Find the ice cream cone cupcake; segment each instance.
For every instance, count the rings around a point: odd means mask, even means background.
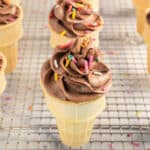
[[[56,118],[57,125],[60,136],[62,142],[68,146],[74,147],[78,147],[84,144],[88,143],[96,117],[102,113],[105,108],[106,104],[105,96],[111,86],[112,82],[110,71],[108,67],[103,63],[101,61],[101,54],[99,50],[92,46],[91,41],[85,44],[80,39],[76,39],[72,44],[65,46],[58,46],[55,50],[50,60],[47,60],[44,64],[41,71],[41,78],[40,82],[45,98],[48,108],[53,114]]]
[[[147,68],[149,75],[150,73],[150,8],[146,10],[145,20],[144,25],[144,30],[143,34],[144,40],[147,46]]]
[[[135,7],[136,11],[137,26],[137,32],[142,35],[143,34],[144,26],[144,18],[146,9],[150,7],[150,0],[133,0],[133,3]]]
[[[63,45],[77,38],[79,38],[83,40],[88,37],[92,37],[94,38],[95,46],[98,46],[99,44],[99,32],[102,30],[104,22],[102,18],[96,13],[92,11],[92,9],[91,5],[83,0],[73,1],[59,0],[55,6],[52,9],[50,13],[49,20],[49,27],[51,35],[50,42],[51,46],[56,49],[57,45]]]
[[[5,70],[7,62],[5,57],[1,52],[0,55],[0,96],[4,90],[6,86],[6,81],[5,74]]]
[[[0,0],[0,4],[4,6],[0,9],[0,16],[1,14],[0,23],[0,52],[2,52],[5,56],[7,60],[7,66],[6,71],[7,73],[11,73],[16,67],[17,62],[18,46],[18,42],[20,38],[21,38],[23,33],[22,22],[23,16],[23,12],[22,8],[18,5],[9,5],[5,3],[1,0]]]
[[[16,4],[14,5],[19,4],[21,3],[21,0],[2,0],[8,4]]]

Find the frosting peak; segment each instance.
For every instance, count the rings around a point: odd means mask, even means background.
[[[111,75],[109,68],[103,63],[101,61],[101,54],[99,50],[93,47],[91,43],[91,39],[86,39],[84,42],[79,39],[76,40],[65,45],[59,46],[56,48],[54,53],[50,60],[46,61],[43,66],[42,69],[41,75],[41,79],[47,91],[51,94],[61,99],[72,101],[78,103],[80,102],[93,100],[107,92],[111,86],[112,82]]]
[[[99,29],[103,26],[103,21],[101,17],[99,17],[99,15],[92,11],[91,5],[83,0],[58,0],[57,4],[53,7],[51,12],[50,14],[49,21],[50,25],[57,33],[61,33],[65,31],[65,36],[69,37],[73,37],[73,38],[78,36],[82,37],[83,36],[87,33],[93,32]]]
[[[18,7],[14,5],[8,4],[5,2],[3,1],[5,0],[0,0],[0,26],[3,25],[9,24],[10,23],[14,21],[18,18],[19,12],[19,8]]]

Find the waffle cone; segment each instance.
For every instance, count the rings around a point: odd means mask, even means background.
[[[50,46],[51,44],[52,48],[56,48],[56,46],[61,45],[63,45],[71,41],[72,40],[76,39],[75,38],[71,38],[69,37],[63,36],[60,34],[54,31],[50,25],[49,24],[49,29],[51,34],[50,41]],[[85,36],[80,38],[82,39],[80,40],[84,39],[83,40],[89,37],[93,38],[94,40],[93,45],[94,43],[95,47],[99,47],[99,33],[103,28],[103,26],[104,22],[102,18],[101,17],[102,23],[102,27],[97,31],[93,32],[89,34],[85,34]]]
[[[89,140],[91,135],[92,129],[94,125],[95,120],[98,115],[102,113],[106,106],[105,95],[95,100],[87,102],[79,103],[75,103],[68,101],[61,100],[57,98],[52,96],[47,92],[42,83],[41,81],[41,87],[44,93],[46,102],[48,107],[48,108],[56,118],[57,125],[60,136],[63,143],[68,146],[74,147],[78,147],[84,144],[88,143]]]
[[[5,56],[7,60],[7,65],[6,72],[9,73],[13,71],[16,67],[17,60],[18,46],[18,42],[19,40],[22,36],[23,32],[22,23],[23,15],[23,11],[21,7],[19,6],[18,6],[20,10],[20,15],[18,19],[12,23],[6,25],[0,26],[0,52],[2,52]]]
[[[142,35],[144,30],[144,18],[146,9],[150,7],[150,1],[148,0],[133,0],[133,3],[135,7],[136,11],[137,26],[137,32]]]

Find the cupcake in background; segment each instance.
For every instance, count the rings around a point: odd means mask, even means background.
[[[73,147],[78,147],[88,142],[90,138],[92,130],[96,117],[102,113],[105,108],[106,104],[105,98],[106,94],[109,90],[112,84],[112,79],[109,67],[101,61],[101,52],[97,48],[93,47],[92,40],[90,39],[85,43],[79,38],[73,42],[69,45],[63,46],[57,46],[51,58],[44,63],[41,72],[41,77],[40,84],[41,82],[41,87],[45,96],[45,99],[49,109],[53,114],[56,118],[57,125],[60,135],[62,142],[67,145]]]
[[[6,86],[6,84],[5,71],[7,62],[5,57],[1,52],[0,55],[0,96],[2,94]]]
[[[104,22],[102,18],[97,13],[93,12],[91,4],[90,4],[84,0],[79,0],[75,1],[69,0],[58,0],[56,4],[57,5],[54,5],[50,13],[49,18],[49,27],[51,35],[50,42],[51,46],[56,49],[57,45],[63,45],[70,42],[72,40],[78,38],[84,39],[88,37],[93,37],[94,43],[95,41],[95,46],[98,46],[99,44],[99,32],[102,30]]]
[[[150,8],[150,0],[132,0],[133,2],[134,7],[135,5],[136,17],[137,31],[140,35],[143,35],[144,27],[145,15],[146,9]]]
[[[6,56],[7,62],[7,66],[6,71],[7,73],[11,73],[16,67],[17,62],[18,46],[18,42],[21,37],[22,37],[23,33],[22,21],[23,17],[23,12],[22,7],[21,7],[18,5],[7,4],[4,0],[0,0],[0,37],[0,52],[1,52]]]

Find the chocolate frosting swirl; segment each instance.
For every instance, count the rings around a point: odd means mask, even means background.
[[[19,8],[17,6],[5,3],[4,0],[0,0],[0,25],[5,25],[15,21],[18,17],[19,15]]]
[[[68,43],[65,45],[58,46],[55,50],[55,51],[50,60],[47,60],[44,64],[41,71],[41,80],[48,93],[52,94],[54,96],[64,100],[71,101],[75,102],[76,103],[93,100],[101,96],[108,91],[111,86],[112,82],[111,74],[109,69],[105,64],[98,60],[102,59],[101,58],[101,54],[99,50],[93,47],[94,46],[90,43],[92,42],[88,39],[82,43],[81,43],[80,39],[78,39],[73,42]],[[58,74],[58,78],[59,79],[55,80],[54,76]],[[68,60],[70,60],[69,64],[66,66]]]
[[[103,20],[102,19],[99,15],[92,11],[90,4],[89,4],[83,0],[58,0],[56,5],[53,7],[51,13],[50,11],[49,21],[50,25],[54,31],[55,30],[58,33],[65,31],[65,36],[73,38],[76,37],[82,37],[86,35],[84,34],[87,34],[102,28],[103,24]],[[73,11],[75,11],[75,15],[73,19]]]

